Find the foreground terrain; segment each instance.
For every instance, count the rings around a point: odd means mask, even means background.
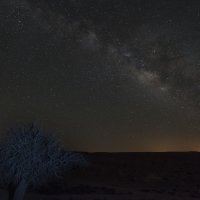
[[[36,192],[31,191],[27,194],[25,199],[30,200],[34,199],[41,200],[92,200],[123,199],[127,200],[131,199],[138,200],[181,200],[200,199],[200,153],[194,152],[190,152],[186,153],[92,153],[86,154],[91,164],[89,168],[81,170],[82,169],[74,169],[70,174],[66,173],[63,177],[63,180],[58,182],[53,181]],[[0,199],[6,199],[7,193],[3,189],[0,194]]]

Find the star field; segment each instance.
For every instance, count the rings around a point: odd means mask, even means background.
[[[18,123],[36,120],[44,127],[55,132],[63,141],[67,147],[78,150],[89,151],[179,151],[200,150],[200,50],[200,3],[196,0],[171,1],[163,0],[150,1],[146,0],[102,0],[98,1],[88,0],[3,0],[0,4],[0,106],[1,132]]]

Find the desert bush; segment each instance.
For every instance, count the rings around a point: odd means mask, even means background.
[[[36,125],[33,123],[28,125],[24,125],[17,128],[13,128],[9,130],[2,140],[0,147],[0,173],[1,175],[0,180],[1,184],[6,186],[9,190],[9,199],[18,200],[22,200],[26,191],[30,186],[34,188],[43,184],[48,181],[48,179],[55,176],[60,177],[63,170],[69,170],[76,166],[85,166],[89,164],[82,155],[78,153],[68,151],[66,152],[60,142],[51,134],[46,133]]]

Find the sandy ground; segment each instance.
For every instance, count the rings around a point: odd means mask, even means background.
[[[43,188],[41,193],[27,193],[25,199],[30,200],[34,199],[41,200],[101,200],[120,199],[127,200],[131,199],[138,200],[181,200],[200,199],[200,153],[190,152],[192,153],[118,153],[114,154],[102,153],[87,154],[91,164],[89,168],[83,170],[75,169],[69,174],[65,174],[64,178],[62,182],[54,182]],[[2,190],[0,193],[0,199],[7,199],[7,192]]]
[[[119,195],[115,194],[111,195],[101,194],[92,194],[86,195],[88,194],[80,195],[75,195],[77,194],[71,195],[48,195],[28,194],[25,196],[25,200],[36,200],[34,199],[41,200],[109,200],[113,199],[118,200],[182,200],[199,199],[199,196],[184,194],[185,193],[179,194],[171,194],[162,192],[159,194],[158,194],[155,192],[140,192],[134,191],[133,194],[123,194]],[[0,199],[2,200],[6,200],[7,199],[7,195],[6,193],[1,191]]]
[[[187,192],[188,191],[181,191],[174,193],[170,191],[163,192],[163,191],[156,190],[150,191],[146,190],[142,191],[133,190],[131,194],[75,194],[67,195],[69,194],[55,195],[51,195],[35,194],[29,193],[25,196],[25,200],[36,200],[34,199],[41,200],[109,200],[113,199],[118,200],[185,200],[196,199],[200,199],[199,195],[192,194]],[[2,200],[6,200],[7,198],[7,194],[5,191],[1,191],[0,198]]]

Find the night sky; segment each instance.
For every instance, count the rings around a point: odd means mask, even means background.
[[[0,132],[4,132],[9,128],[23,122],[37,121],[42,127],[55,133],[63,142],[68,149],[85,151],[200,151],[200,1],[196,0],[0,0]]]

